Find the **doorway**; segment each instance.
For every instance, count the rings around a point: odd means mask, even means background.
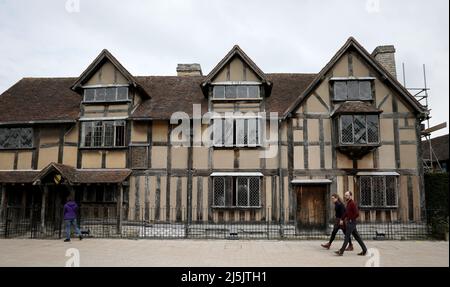
[[[327,185],[301,185],[297,187],[297,212],[296,210],[297,225],[299,229],[316,228],[326,228],[326,206]]]

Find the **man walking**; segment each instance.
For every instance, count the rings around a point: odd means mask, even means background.
[[[358,209],[355,203],[352,198],[352,192],[348,191],[345,194],[345,199],[347,203],[346,212],[344,213],[343,220],[345,220],[346,224],[345,240],[341,249],[335,252],[337,255],[342,256],[348,244],[349,244],[350,238],[353,235],[354,238],[362,248],[362,252],[357,254],[361,256],[365,256],[367,252],[367,248],[361,238],[356,228],[356,220],[359,215]],[[341,224],[345,223],[341,219]]]
[[[66,204],[64,206],[64,217],[66,228],[66,238],[63,242],[70,242],[71,228],[72,224],[74,226],[76,235],[78,236],[81,241],[82,239],[81,233],[77,225],[77,221],[76,218],[78,207],[75,201],[70,197],[69,197]]]

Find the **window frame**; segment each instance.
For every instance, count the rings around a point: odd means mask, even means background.
[[[126,120],[94,120],[90,121],[81,121],[81,131],[80,136],[81,136],[79,148],[84,149],[120,149],[127,148],[126,133],[126,129],[127,125]],[[106,125],[112,122],[113,131],[112,145],[105,145],[106,139]],[[95,135],[98,122],[101,123],[101,145],[96,145],[96,137]],[[123,133],[122,137],[123,145],[117,145],[118,138],[117,137],[117,133],[118,127],[123,127]],[[86,140],[87,136],[86,132],[88,126],[91,132],[90,139],[90,144],[88,147],[86,144]]]
[[[32,127],[0,127],[0,134],[2,130],[6,130],[7,131],[5,137],[5,143],[7,140],[7,138],[11,137],[11,131],[14,130],[20,130],[17,136],[18,137],[18,141],[17,145],[9,147],[1,146],[0,144],[0,150],[22,150],[33,149],[35,148],[34,135],[34,128]],[[23,145],[23,139],[22,141],[23,133],[26,130],[30,130],[30,138],[27,140],[30,140],[30,145]]]
[[[261,197],[262,193],[262,180],[260,176],[215,176],[211,179],[213,180],[212,189],[213,193],[212,208],[218,208],[241,209],[251,209],[262,208],[262,201]],[[247,205],[239,205],[239,183],[240,179],[245,179],[247,183],[246,193]],[[250,184],[252,179],[258,179],[258,205],[251,205],[251,190]],[[216,188],[215,181],[217,180],[222,180],[224,190],[221,192],[222,194],[221,200],[223,198],[224,205],[216,205]],[[231,187],[226,183],[230,181],[226,179],[231,179],[231,183]]]
[[[372,101],[374,100],[374,96],[373,92],[375,87],[374,83],[374,79],[370,78],[371,79],[338,79],[332,80],[331,86],[332,88],[332,98],[334,102],[355,101]],[[346,87],[346,97],[344,98],[340,98],[338,99],[336,95],[336,83],[345,83]],[[350,98],[349,95],[349,89],[350,91],[348,84],[350,82],[358,82],[358,97],[356,98]],[[363,82],[368,82],[370,87],[369,93],[370,97],[371,98],[361,98],[361,86]]]
[[[263,128],[263,118],[257,116],[255,117],[219,117],[213,119],[213,135],[212,133],[213,141],[213,147],[218,148],[257,148],[263,146],[264,131]],[[228,139],[226,136],[227,132],[225,123],[231,120],[232,122],[231,126],[233,137],[232,141],[226,140]],[[250,143],[249,136],[251,132],[249,123],[250,119],[256,121],[256,125],[253,125],[255,134],[254,142]],[[240,142],[240,132],[243,128],[244,135],[242,136],[247,138],[247,142]],[[219,139],[215,137],[215,132],[221,132],[221,138]],[[216,121],[220,121],[220,125],[216,126]],[[242,126],[241,126],[240,122],[243,122]]]
[[[110,86],[87,86],[83,87],[83,103],[87,104],[106,103],[128,102],[132,101],[129,99],[130,93],[130,87],[127,85],[112,85]],[[114,98],[113,100],[107,98],[108,93],[107,89],[115,89],[115,93]],[[89,91],[87,90],[92,90],[94,91],[93,100],[87,100],[86,97],[86,91]],[[119,98],[119,90],[125,88],[126,88],[126,98],[124,99]],[[98,100],[97,98],[97,94],[98,90],[104,90],[104,99]]]
[[[342,114],[337,117],[338,123],[338,144],[341,146],[364,146],[379,145],[381,141],[380,140],[380,120],[379,115],[375,114],[370,114],[357,113],[353,114]],[[355,116],[363,116],[365,120],[365,143],[355,143]],[[346,116],[352,117],[352,142],[343,142],[343,128],[342,119]],[[377,116],[377,142],[369,142],[368,125],[368,116]]]
[[[217,84],[212,86],[212,100],[232,100],[230,101],[237,100],[262,100],[261,85],[259,84],[243,83],[241,84]],[[233,88],[231,87],[235,88],[235,97],[227,97],[227,89]],[[246,87],[246,97],[239,97],[239,88],[243,88],[241,87]],[[250,97],[250,89],[256,87],[257,89],[257,97]],[[216,88],[223,88],[223,97],[217,97],[216,94]]]
[[[399,201],[398,176],[392,175],[359,175],[358,178],[359,202],[359,207],[366,209],[395,209],[399,207]],[[384,205],[374,205],[374,178],[382,178],[384,187],[383,191]],[[370,197],[371,201],[370,205],[363,205],[362,195],[363,191],[361,189],[361,185],[362,187],[361,180],[364,178],[369,178],[371,184]],[[395,205],[387,205],[387,195],[388,191],[387,186],[387,178],[390,177],[394,180],[394,185]]]

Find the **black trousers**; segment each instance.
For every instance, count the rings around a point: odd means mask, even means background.
[[[363,252],[367,252],[367,248],[361,238],[356,228],[356,222],[354,221],[348,221],[346,227],[345,239],[343,245],[340,250],[343,253],[347,247],[350,241],[350,237],[353,235],[354,238],[362,248]]]
[[[336,235],[341,228],[345,236],[346,233],[346,230],[345,225],[340,225],[340,219],[336,219],[336,221],[333,228],[329,242],[330,246],[334,240]],[[351,237],[349,240],[349,244],[351,245]]]

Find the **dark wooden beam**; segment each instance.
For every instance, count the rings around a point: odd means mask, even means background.
[[[167,169],[166,190],[166,207],[165,205],[166,211],[166,220],[170,220],[170,207],[171,209],[170,202],[171,185],[172,167],[172,149],[171,138],[172,126],[169,122],[168,124],[168,128],[167,141],[168,145],[167,156]]]
[[[160,175],[157,175],[156,180],[155,200],[155,219],[157,222],[160,218],[160,207],[161,189],[161,179]]]
[[[121,184],[120,183],[117,187],[117,205],[116,209],[117,208],[116,212],[117,216],[116,230],[117,234],[122,234],[122,230],[123,210],[123,185]]]

